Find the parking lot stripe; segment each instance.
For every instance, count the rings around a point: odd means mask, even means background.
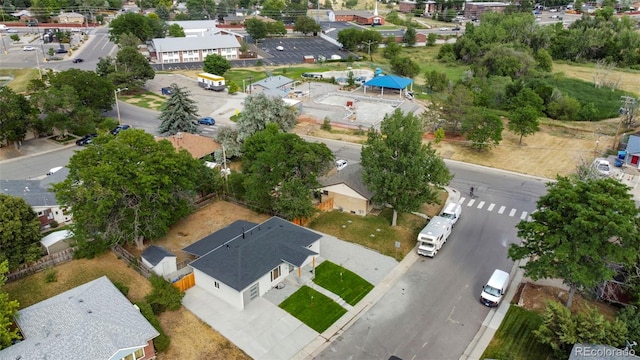
[[[492,211],[496,204],[495,203],[491,203],[487,209],[487,211]]]

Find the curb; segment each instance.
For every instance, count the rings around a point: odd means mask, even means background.
[[[24,154],[20,156],[17,157],[4,160],[0,160],[0,164],[13,162],[16,161],[23,160],[26,158],[30,158],[41,155],[56,152],[62,150],[64,150],[68,148],[76,147],[78,146],[74,144],[70,144],[68,145],[64,145],[58,148],[29,154]]]

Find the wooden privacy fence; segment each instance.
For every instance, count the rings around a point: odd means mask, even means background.
[[[334,203],[334,198],[329,198],[322,202],[321,202],[316,206],[319,210],[324,211],[330,211],[333,209]]]
[[[37,261],[32,263],[22,265],[15,271],[6,275],[7,278],[7,282],[15,281],[58,264],[67,262],[73,259],[73,254],[76,248],[68,248],[64,250],[50,255],[44,256]]]
[[[193,272],[186,275],[180,279],[174,282],[173,281],[173,285],[183,292],[192,287],[195,285],[195,279],[194,274]]]
[[[123,260],[127,263],[134,269],[140,273],[143,276],[149,279],[152,273],[152,270],[143,263],[135,256],[127,251],[119,245],[115,244],[117,245],[113,245],[111,249]]]

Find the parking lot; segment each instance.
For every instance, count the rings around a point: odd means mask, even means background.
[[[340,51],[339,47],[329,42],[318,37],[308,36],[310,37],[292,38],[277,38],[265,39],[258,43],[259,51],[259,55],[263,57],[264,64],[271,65],[296,64],[303,63],[303,56],[312,56],[317,60],[319,55],[323,55],[326,59],[330,59],[332,55],[339,55],[345,60],[350,54],[355,57],[356,55],[346,51]],[[282,51],[276,50],[277,46],[282,46]]]

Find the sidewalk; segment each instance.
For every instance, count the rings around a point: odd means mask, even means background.
[[[63,145],[51,140],[44,138],[36,138],[23,141],[19,148],[13,145],[5,147],[0,147],[0,164],[3,163],[14,161],[53,152],[64,149],[78,146],[73,142],[67,145]]]

